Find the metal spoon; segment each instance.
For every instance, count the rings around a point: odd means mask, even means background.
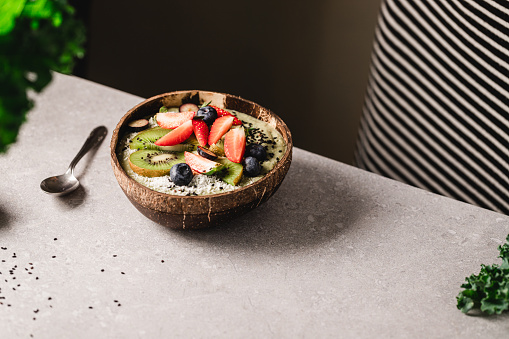
[[[79,187],[79,182],[74,175],[74,169],[77,164],[86,153],[101,142],[107,134],[107,130],[105,126],[99,126],[93,130],[78,153],[72,161],[67,171],[62,175],[50,177],[43,180],[40,185],[41,189],[47,193],[59,196],[67,194],[73,191]]]

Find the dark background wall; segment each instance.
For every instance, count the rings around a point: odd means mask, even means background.
[[[121,0],[75,2],[78,12],[87,22],[89,37],[86,58],[77,66],[76,75],[144,97],[175,90],[199,89],[231,93],[259,103],[275,112],[287,123],[292,132],[296,146],[351,164],[367,78],[372,41],[380,0],[254,1],[219,0],[169,1],[156,0],[136,1]]]

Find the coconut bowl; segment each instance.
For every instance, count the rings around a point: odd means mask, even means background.
[[[195,90],[179,91],[162,94],[149,98],[131,109],[122,117],[113,132],[110,148],[111,152],[111,161],[114,173],[120,187],[133,206],[149,219],[164,226],[176,229],[199,229],[217,225],[229,221],[254,209],[268,200],[278,189],[289,169],[291,163],[293,146],[291,134],[288,128],[281,118],[269,110],[251,101],[229,94]],[[180,196],[161,193],[144,186],[129,177],[123,169],[117,157],[117,144],[127,130],[129,121],[152,115],[158,112],[161,106],[174,107],[189,102],[199,105],[210,101],[215,105],[222,108],[231,109],[248,114],[270,124],[276,128],[282,136],[287,146],[285,154],[271,171],[259,180],[247,186],[241,187],[232,191],[218,194],[198,196]]]

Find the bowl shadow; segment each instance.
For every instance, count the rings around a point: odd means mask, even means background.
[[[230,222],[212,228],[185,232],[168,229],[174,236],[182,238],[190,242],[201,243],[206,245],[243,250],[249,249],[276,253],[287,252],[294,252],[318,246],[335,239],[340,234],[346,234],[354,228],[357,220],[369,209],[370,199],[346,183],[340,172],[335,173],[297,158],[293,161],[290,169],[279,189],[269,201],[250,212]]]

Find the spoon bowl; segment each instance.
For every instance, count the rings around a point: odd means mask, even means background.
[[[47,193],[50,193],[58,196],[70,193],[79,187],[79,182],[77,178],[70,172],[66,172],[65,174],[57,176],[49,177],[42,181],[40,185],[41,189]]]
[[[41,189],[45,192],[52,195],[61,196],[70,193],[79,187],[79,181],[74,175],[74,169],[77,164],[85,154],[99,144],[105,137],[107,133],[107,129],[103,126],[99,126],[93,130],[78,153],[71,163],[67,171],[61,175],[49,177],[43,180],[40,185]]]

